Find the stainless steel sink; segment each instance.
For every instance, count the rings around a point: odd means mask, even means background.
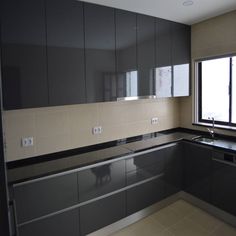
[[[215,140],[215,139],[210,138],[206,137],[198,137],[194,139],[195,141],[203,143],[213,144]]]

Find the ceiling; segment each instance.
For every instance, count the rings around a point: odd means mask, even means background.
[[[194,4],[190,6],[183,6],[183,2],[187,0],[82,0],[84,1],[117,8],[145,14],[162,18],[174,21],[191,25],[209,18],[228,12],[232,11],[236,9],[236,0],[193,0]]]

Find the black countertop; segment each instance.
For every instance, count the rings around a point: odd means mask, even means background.
[[[198,136],[204,134],[196,131],[179,129],[181,130],[175,130],[164,132],[148,134],[121,140],[113,141],[108,143],[95,145],[84,148],[82,148],[41,156],[19,161],[12,163],[8,163],[8,183],[10,184],[17,183],[66,171],[75,169],[105,161],[111,160],[117,158],[130,154],[135,153],[152,148],[173,143],[182,140],[189,141],[203,145],[205,145],[231,152],[236,152],[236,141],[232,136],[232,140],[228,139],[218,138],[214,143],[201,143],[193,140]],[[183,130],[185,132],[179,132]]]
[[[74,155],[69,155],[66,157],[50,160],[23,165],[19,166],[20,167],[15,166],[8,169],[8,183],[11,184],[29,180],[37,178],[70,170],[75,169],[105,161],[109,160],[137,152],[148,149],[172,143],[184,139],[188,140],[192,140],[197,135],[180,132],[175,132],[171,134],[162,134],[150,135],[154,138],[147,138],[147,136],[142,136],[144,140],[141,140],[123,144],[120,142],[115,144],[116,146],[106,148],[99,150],[93,151],[89,151],[85,153]]]

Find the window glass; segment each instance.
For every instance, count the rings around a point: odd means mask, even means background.
[[[230,66],[230,58],[222,58],[220,59],[208,60],[202,62],[202,91],[202,119],[209,119],[209,117],[214,117],[216,121],[229,122],[229,98]]]

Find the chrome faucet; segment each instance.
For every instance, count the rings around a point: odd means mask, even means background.
[[[212,120],[212,129],[208,128],[206,129],[208,130],[210,135],[211,135],[212,139],[214,139],[215,135],[215,121],[214,117],[209,118],[211,117],[209,117],[207,118]]]

